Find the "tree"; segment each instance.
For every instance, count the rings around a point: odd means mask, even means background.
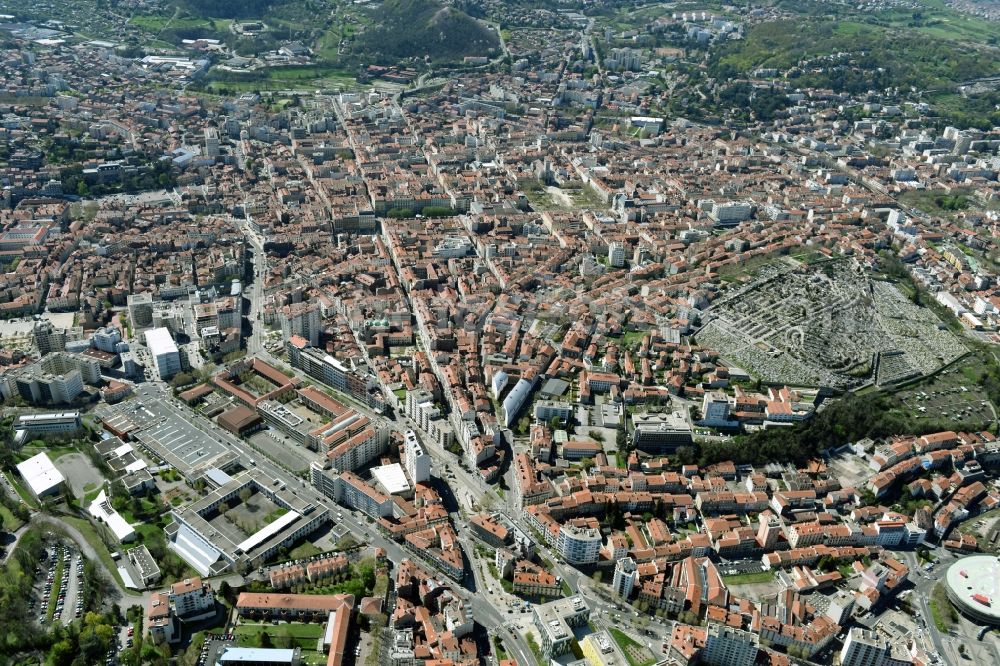
[[[229,507],[228,503],[223,502],[218,505],[217,509],[220,515],[221,514],[225,514],[229,511],[230,507]]]
[[[267,631],[263,631],[260,635],[260,643],[262,648],[271,648],[273,644],[270,636]]]
[[[593,573],[591,577],[592,579],[595,583],[599,583],[602,581],[603,573],[603,572],[598,570]]]
[[[89,193],[89,188],[83,180],[80,180],[77,185],[76,190],[76,194],[81,197],[86,197]]]
[[[239,491],[239,497],[242,503],[246,503],[252,495],[251,491],[248,486],[244,488]]]

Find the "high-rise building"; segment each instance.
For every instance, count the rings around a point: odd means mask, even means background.
[[[759,515],[759,519],[757,537],[758,544],[767,551],[773,550],[778,540],[782,533],[782,520],[770,510],[766,510]]]
[[[319,305],[315,303],[298,303],[282,307],[278,316],[285,340],[294,336],[299,336],[307,340],[312,347],[318,345],[322,322]]]
[[[572,564],[585,564],[597,562],[602,544],[602,538],[600,530],[596,524],[587,524],[570,522],[560,526],[559,532],[556,543],[556,548],[560,555],[568,562]],[[583,522],[585,519],[576,519]]]
[[[625,267],[625,245],[617,241],[609,243],[608,257],[609,263],[612,267],[617,268]]]
[[[758,652],[757,636],[750,632],[715,623],[708,626],[705,645],[701,656],[702,662],[710,666],[753,666]]]
[[[888,640],[879,637],[875,632],[860,628],[852,628],[848,634],[841,651],[840,657],[842,666],[883,666],[891,653],[890,646]]]
[[[220,155],[219,140],[218,131],[212,127],[207,127],[204,132],[206,157],[215,158]]]
[[[54,352],[65,351],[67,343],[81,339],[83,335],[83,327],[76,327],[67,329],[54,326],[50,321],[43,320],[35,323],[33,330],[33,336],[35,344],[42,355]]]
[[[108,353],[118,353],[118,344],[122,342],[121,332],[116,328],[109,326],[96,330],[93,335],[92,340],[95,348]]]
[[[635,585],[638,581],[638,572],[636,562],[630,557],[625,557],[618,560],[615,567],[612,588],[615,595],[623,599],[629,599],[631,595]]]
[[[145,331],[145,339],[160,378],[167,379],[181,371],[181,365],[179,351],[167,328],[156,328]]]
[[[152,325],[153,305],[151,293],[140,293],[127,296],[127,304],[129,315],[129,319],[133,330],[137,332],[143,329],[148,328]]]
[[[405,469],[410,479],[411,483],[416,484],[426,482],[430,477],[430,458],[426,453],[416,435],[411,429],[405,432],[404,447],[404,457]]]

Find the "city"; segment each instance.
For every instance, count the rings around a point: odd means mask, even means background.
[[[944,665],[1000,663],[1000,334],[1000,14],[993,3],[885,0],[853,6],[816,0],[764,4],[422,0],[255,0],[237,8],[212,0],[0,1],[0,624],[0,664],[437,666]]]

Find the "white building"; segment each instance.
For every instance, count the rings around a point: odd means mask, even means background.
[[[401,465],[396,463],[392,464],[373,467],[371,471],[372,477],[375,481],[378,488],[388,495],[412,496],[412,488],[407,480],[406,476]]]
[[[602,542],[600,530],[593,527],[580,527],[570,524],[564,524],[560,528],[556,544],[556,549],[567,562],[575,565],[592,563],[597,562]]]
[[[407,430],[405,434],[404,445],[404,459],[406,471],[411,481],[414,485],[425,482],[430,478],[431,463],[430,458],[425,451],[415,433],[411,430]]]
[[[535,404],[534,415],[536,420],[547,423],[555,417],[564,422],[568,421],[571,417],[573,413],[573,405],[566,401],[540,400]]]
[[[74,432],[82,427],[82,422],[78,411],[67,412],[30,414],[25,414],[18,416],[14,424],[15,431],[22,430],[31,435],[37,434],[68,433]]]
[[[624,267],[626,256],[625,244],[617,241],[609,243],[608,258],[611,267],[618,268]]]
[[[711,207],[709,211],[708,216],[715,222],[716,226],[734,226],[740,222],[750,219],[753,211],[753,206],[748,202],[727,202],[721,203],[710,201]]]
[[[135,539],[136,534],[132,526],[111,506],[110,501],[105,491],[101,490],[88,509],[91,515],[97,522],[105,525],[119,543],[131,542]]]
[[[95,331],[92,337],[92,341],[95,348],[108,353],[118,353],[118,346],[122,341],[122,337],[120,331],[116,328],[108,326]]]
[[[220,155],[220,148],[218,131],[213,127],[208,127],[204,129],[205,151],[206,157],[215,158]]]
[[[702,662],[710,666],[753,666],[758,650],[756,634],[712,622],[708,627],[705,646],[701,655]]]
[[[283,307],[279,312],[278,318],[285,340],[293,336],[299,336],[309,341],[310,345],[315,347],[319,341],[319,337],[322,327],[322,321],[320,307],[317,303],[297,303]]]
[[[533,386],[532,382],[522,378],[518,381],[502,403],[503,418],[505,427],[511,427],[515,422],[517,417],[530,395]]]
[[[709,391],[704,394],[702,409],[702,417],[700,424],[712,427],[729,427],[738,423],[730,419],[730,413],[731,407],[728,396],[723,392]]]
[[[615,567],[612,588],[614,594],[620,598],[626,600],[630,598],[635,585],[638,581],[638,572],[636,562],[630,557],[625,557],[618,560]]]
[[[181,368],[179,351],[167,328],[154,328],[145,332],[146,345],[155,364],[160,378],[167,379],[180,372]]]
[[[187,621],[197,620],[199,618],[214,615],[215,611],[215,598],[210,584],[202,582],[201,577],[195,577],[172,584],[169,594],[169,599],[177,616]]]
[[[891,655],[890,646],[888,640],[879,637],[875,632],[860,628],[852,628],[847,636],[840,654],[840,659],[842,666],[884,666]]]
[[[56,494],[60,491],[62,485],[65,481],[65,477],[54,465],[45,452],[42,452],[17,465],[17,470],[28,486],[33,495],[38,498]]]

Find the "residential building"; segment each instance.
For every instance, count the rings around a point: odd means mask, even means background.
[[[849,631],[840,654],[840,663],[844,666],[884,666],[891,653],[889,641],[871,630],[859,627],[854,627]]]
[[[754,633],[716,623],[710,623],[708,627],[705,645],[701,655],[702,661],[709,666],[752,666],[755,662],[758,650],[758,639]]]
[[[161,379],[169,379],[181,371],[181,361],[179,351],[167,328],[155,328],[145,332],[145,341],[156,368],[158,375]]]
[[[612,592],[618,597],[622,599],[627,600],[631,597],[633,590],[639,579],[638,570],[636,563],[631,557],[623,557],[616,562],[612,584]]]
[[[417,436],[412,430],[407,430],[404,436],[404,458],[405,468],[412,484],[424,483],[429,480],[430,476],[431,462],[430,456],[426,453]]]
[[[202,581],[201,577],[193,577],[173,584],[170,589],[169,599],[177,616],[181,619],[187,621],[193,621],[214,615],[215,611],[215,598],[210,584]]]
[[[579,595],[533,606],[533,623],[541,638],[541,650],[545,664],[553,658],[569,651],[574,638],[573,627],[582,626],[588,623],[590,616],[590,609],[583,598]]]

